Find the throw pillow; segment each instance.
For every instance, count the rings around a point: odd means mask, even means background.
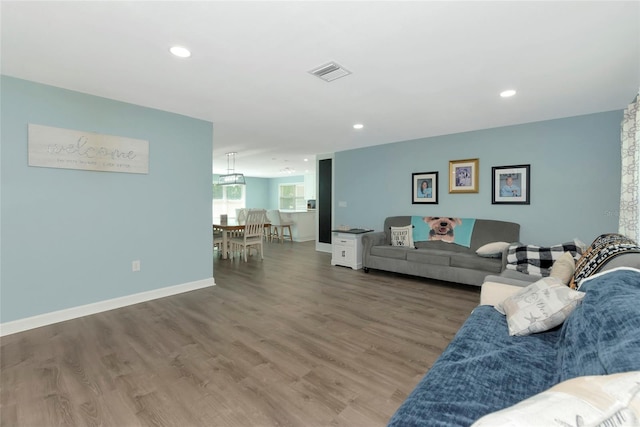
[[[598,376],[587,376],[579,377],[560,383],[541,393],[533,396],[510,407],[484,416],[475,422],[471,427],[495,427],[518,426],[522,427],[549,426],[640,426],[640,371],[629,372]]]
[[[476,250],[476,254],[482,257],[493,258],[501,258],[504,250],[511,245],[506,242],[493,242],[482,246]]]
[[[412,225],[400,227],[395,227],[391,226],[390,230],[391,246],[400,246],[413,248],[414,246],[413,238],[412,233]]]
[[[564,285],[568,285],[573,276],[575,269],[575,260],[570,252],[566,252],[554,262],[550,273],[550,277],[555,277],[561,280]]]
[[[614,257],[627,253],[640,253],[640,247],[635,241],[622,235],[613,233],[603,234],[596,238],[576,264],[574,275],[570,283],[570,287],[579,289],[582,280],[600,271],[608,261]]]
[[[584,296],[584,292],[576,291],[568,287],[555,277],[548,277],[537,281],[519,291],[499,304],[495,306],[496,310],[506,315],[509,332],[510,336],[524,336],[548,330],[563,323]]]
[[[544,277],[549,276],[552,264],[566,252],[570,252],[576,260],[579,259],[582,253],[582,248],[573,241],[548,247],[544,247],[533,245],[511,245],[508,250],[506,269],[515,270],[527,274],[540,276]]]

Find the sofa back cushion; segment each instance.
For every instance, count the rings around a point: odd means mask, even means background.
[[[476,219],[469,248],[463,246],[442,241],[431,241],[415,242],[416,248],[425,248],[452,252],[469,253],[475,255],[475,251],[482,246],[497,241],[514,242],[519,240],[519,235],[520,225],[516,223],[496,220]],[[406,226],[411,224],[412,216],[392,216],[386,218],[384,224],[385,240],[385,244],[389,245],[391,241],[390,234],[390,227]]]
[[[481,247],[489,243],[502,241],[505,242],[515,242],[519,241],[519,237],[520,225],[516,223],[504,221],[495,220],[477,219],[475,224],[474,231],[472,236],[470,249],[474,252]]]
[[[477,257],[476,250],[487,244],[499,241],[512,242],[519,240],[519,233],[520,225],[516,223],[502,221],[481,219],[476,219],[471,236],[469,247],[442,241],[436,241],[416,242],[416,247],[442,250],[473,255]]]
[[[622,267],[597,274],[585,280],[580,290],[585,292],[585,296],[580,304],[563,324],[561,335],[558,345],[558,382],[584,375],[603,375],[640,369],[640,300],[640,270]]]

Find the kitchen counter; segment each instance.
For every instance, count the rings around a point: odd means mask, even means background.
[[[281,213],[288,215],[294,223],[291,228],[292,230],[292,235],[294,242],[299,242],[312,241],[316,240],[316,210],[309,210],[307,211],[288,212],[284,211]]]

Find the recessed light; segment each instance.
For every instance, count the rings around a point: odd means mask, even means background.
[[[308,162],[308,158],[304,158],[304,162]]]
[[[365,126],[362,124],[354,124],[353,127],[355,129],[361,129]]]
[[[174,55],[181,58],[187,58],[191,56],[191,52],[187,49],[183,47],[179,46],[174,46],[170,48],[170,52]]]
[[[508,90],[506,90],[500,93],[500,96],[504,98],[511,97],[515,95],[516,93],[516,91],[512,89]]]

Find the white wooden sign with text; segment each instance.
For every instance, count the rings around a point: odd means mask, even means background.
[[[28,166],[114,172],[147,174],[149,170],[149,142],[145,140],[58,128],[39,125],[29,124],[28,129]]]

